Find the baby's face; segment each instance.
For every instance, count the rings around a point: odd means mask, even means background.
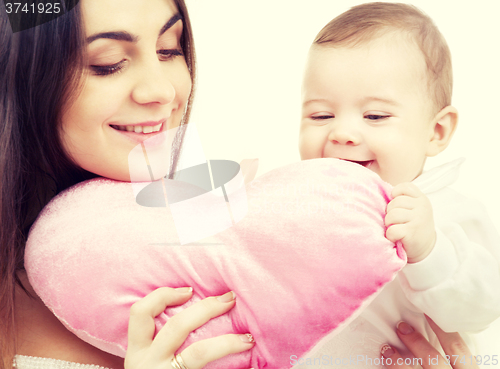
[[[353,48],[313,47],[310,52],[305,74],[302,93],[302,113],[299,146],[302,159],[330,157],[357,162],[375,172],[384,180],[394,185],[414,180],[421,172],[428,154],[429,142],[434,134],[433,121],[433,105],[428,93],[424,59],[419,50],[400,35],[392,34]]]

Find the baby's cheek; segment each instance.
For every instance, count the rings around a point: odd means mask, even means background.
[[[323,148],[317,137],[313,135],[306,131],[301,131],[299,138],[299,149],[300,155],[302,160],[305,160],[317,158],[322,158]]]

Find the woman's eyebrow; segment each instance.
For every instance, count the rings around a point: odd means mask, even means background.
[[[124,31],[120,31],[116,32],[104,32],[98,33],[90,36],[86,38],[87,45],[98,39],[112,39],[121,41],[134,42],[134,43],[138,41],[139,37]],[[181,14],[177,13],[170,18],[160,30],[159,35],[160,37],[164,33],[170,28],[178,21],[182,19]]]
[[[127,32],[121,31],[119,32],[108,32],[98,33],[91,36],[87,37],[86,42],[87,40],[87,44],[89,44],[98,39],[112,39],[121,41],[136,42],[140,39],[136,36],[134,36]]]
[[[177,13],[170,18],[162,28],[160,31],[158,36],[160,36],[164,33],[170,28],[178,21],[182,19],[181,15],[178,13]]]

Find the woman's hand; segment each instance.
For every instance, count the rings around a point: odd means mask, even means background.
[[[436,334],[443,349],[446,355],[446,358],[441,355],[423,336],[406,323],[402,322],[398,324],[397,334],[401,340],[408,348],[419,362],[424,369],[449,369],[450,365],[455,369],[478,369],[479,367],[474,357],[463,340],[458,333],[447,333],[440,329],[430,318],[426,317],[431,327]],[[417,363],[410,359],[406,359],[406,364],[403,357],[393,348],[388,345],[384,345],[381,350],[386,368],[399,369],[409,369],[414,367],[411,364]]]
[[[232,291],[218,297],[209,297],[194,304],[170,318],[165,325],[153,339],[155,329],[154,318],[164,311],[166,307],[183,304],[191,298],[193,290],[189,287],[174,289],[165,287],[155,290],[133,305],[131,309],[128,332],[128,348],[125,360],[125,369],[150,369],[159,368],[166,369],[177,368],[171,363],[176,352],[186,339],[190,332],[198,328],[213,318],[229,311],[235,304],[235,296]],[[248,350],[254,346],[253,337],[249,334],[229,334],[195,342],[191,345],[176,355],[177,361],[188,369],[200,369],[208,363],[227,355]]]

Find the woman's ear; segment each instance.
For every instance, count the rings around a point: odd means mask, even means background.
[[[437,113],[432,122],[431,129],[431,135],[426,155],[429,157],[435,156],[444,150],[448,145],[456,128],[458,120],[458,112],[453,106],[447,106]]]

